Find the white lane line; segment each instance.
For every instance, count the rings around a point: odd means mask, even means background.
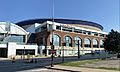
[[[49,69],[43,68],[39,69],[33,69],[21,71],[16,71],[19,72],[36,72],[45,71]]]

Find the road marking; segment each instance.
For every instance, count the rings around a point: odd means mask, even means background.
[[[21,71],[16,71],[19,72],[34,72],[45,71],[49,69],[43,68],[39,69],[33,69]]]

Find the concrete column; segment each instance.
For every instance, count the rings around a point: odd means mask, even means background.
[[[72,32],[74,32],[74,28],[72,28]]]
[[[49,55],[48,52],[49,51],[47,47],[47,57]]]
[[[9,42],[7,45],[8,51],[7,56],[9,57],[13,56],[11,57],[16,56],[16,43],[13,42]]]
[[[60,46],[63,46],[63,36],[61,36],[60,41]]]
[[[100,40],[98,40],[98,48],[100,48]]]
[[[35,55],[38,55],[38,45],[35,49]]]
[[[72,42],[72,47],[74,47],[74,38],[72,36],[71,41],[72,41],[71,44]]]
[[[61,30],[62,32],[62,28],[61,26]]]
[[[27,35],[25,35],[25,43],[27,43]]]
[[[43,46],[40,47],[39,45],[40,56],[41,55],[42,57],[43,53],[42,54],[43,49],[42,48]]]
[[[84,37],[82,40],[82,48],[84,48]]]
[[[93,48],[93,39],[90,39],[90,44],[91,46],[89,47]]]

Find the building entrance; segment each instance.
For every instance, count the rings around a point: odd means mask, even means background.
[[[0,57],[7,57],[7,48],[0,48]]]

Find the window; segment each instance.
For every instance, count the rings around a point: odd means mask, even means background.
[[[89,31],[85,31],[84,29],[83,34],[90,35],[91,35],[91,32]]]
[[[92,35],[97,36],[98,36],[98,33],[96,32],[92,32]]]
[[[83,34],[86,34],[86,31],[83,31]]]
[[[10,26],[11,26],[9,22],[7,25],[6,23],[5,29],[6,31],[10,31]]]
[[[81,38],[77,36],[76,38],[75,36],[75,47],[77,47],[78,45],[78,41],[79,39],[79,44],[80,48],[82,46],[82,42]]]
[[[61,27],[60,26],[56,26],[57,31],[58,30],[61,30]]]
[[[65,36],[63,39],[63,46],[67,46],[72,47],[72,40],[70,36]]]
[[[35,32],[41,32],[41,28],[37,28],[36,30],[35,28]]]
[[[94,36],[98,36],[98,33],[97,33],[95,34],[94,35]]]
[[[82,30],[78,29],[74,29],[74,32],[78,33],[82,33]]]
[[[91,32],[88,31],[88,35],[91,35]]]
[[[18,42],[23,43],[24,41],[24,36],[22,35],[17,35],[11,34],[13,35],[10,35],[4,38],[5,43],[6,42],[10,41],[8,42],[17,42],[20,43]]]
[[[0,40],[1,42],[4,38],[5,37],[4,34],[0,33]]]
[[[53,43],[54,41],[54,46],[60,46],[60,37],[58,35],[54,35],[53,37],[54,37],[53,41],[54,39]],[[52,45],[52,39],[52,35],[50,35],[50,45]]]
[[[42,31],[47,29],[47,25],[45,25],[41,27],[41,29]]]
[[[85,47],[90,48],[91,47],[90,43],[90,39],[89,38],[85,38],[84,41]]]
[[[30,54],[31,55],[35,55],[35,50],[33,49],[16,49],[16,55],[23,55],[24,54],[25,55]]]
[[[42,42],[44,42],[42,37],[41,39],[40,37],[39,45],[44,45],[44,43]]]
[[[100,34],[100,37],[104,37],[104,34]]]
[[[72,28],[66,27],[62,27],[63,32],[64,31],[67,31],[72,32]]]
[[[93,48],[98,48],[98,43],[97,39],[93,39]]]

